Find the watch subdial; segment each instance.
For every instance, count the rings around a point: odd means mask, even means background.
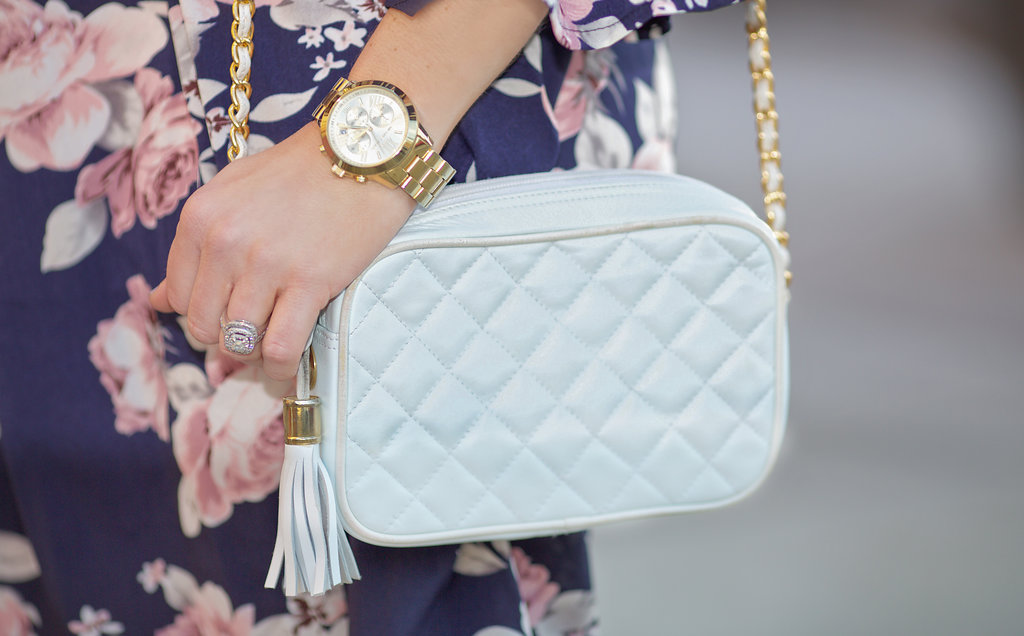
[[[368,125],[370,117],[369,113],[363,108],[360,106],[355,106],[346,111],[346,122],[349,127],[358,128],[364,128]]]
[[[360,129],[348,129],[344,137],[347,150],[355,155],[364,155],[370,147],[373,141],[368,133],[368,129],[364,128]]]
[[[385,128],[389,127],[395,116],[394,108],[390,104],[384,103],[379,103],[372,106],[369,112],[369,120],[372,125],[377,128]]]

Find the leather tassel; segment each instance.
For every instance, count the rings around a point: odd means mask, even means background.
[[[342,583],[349,583],[360,577],[355,560],[339,518],[333,487],[319,452],[321,437],[320,399],[309,395],[309,366],[305,359],[299,375],[298,396],[284,397],[285,454],[281,480],[277,538],[265,587],[274,588],[283,573],[283,590],[288,597],[304,593],[319,595]]]

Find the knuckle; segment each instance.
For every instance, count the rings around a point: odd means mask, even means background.
[[[187,233],[197,233],[206,223],[206,219],[210,206],[207,201],[208,197],[205,188],[198,188],[186,201],[182,208],[179,221],[179,228]]]
[[[234,252],[244,237],[244,235],[236,224],[228,223],[218,223],[209,228],[204,238],[204,250],[207,250],[217,255],[222,255]]]
[[[193,315],[189,315],[187,319],[187,327],[193,338],[201,343],[208,345],[214,344],[218,341],[219,331],[213,331],[209,326],[204,324]]]

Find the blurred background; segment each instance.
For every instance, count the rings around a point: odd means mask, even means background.
[[[730,509],[601,529],[590,535],[604,635],[1024,635],[1024,120],[1024,3],[1015,1],[889,0],[834,1],[770,0],[768,16],[775,64],[795,275],[791,308],[792,396],[789,431],[777,467],[761,491]],[[679,172],[704,179],[757,205],[759,192],[741,7],[675,19],[670,36],[682,108]]]

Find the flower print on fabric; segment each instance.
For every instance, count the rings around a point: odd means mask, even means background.
[[[741,0],[629,0],[628,4],[623,0],[545,0],[549,7],[551,28],[557,40],[564,46],[571,49],[598,49],[608,47],[631,34],[654,18],[690,11],[702,11],[714,9],[736,3]]]
[[[320,596],[301,595],[287,599],[287,614],[277,614],[261,620],[253,628],[253,636],[275,636],[279,634],[293,634],[297,636],[348,636],[348,608],[344,586],[338,586]]]
[[[335,61],[333,52],[329,52],[324,56],[316,55],[314,63],[309,67],[317,71],[313,76],[313,81],[319,82],[328,77],[334,69],[344,68],[348,63],[342,59]]]
[[[114,635],[124,633],[124,625],[112,619],[111,613],[105,609],[95,610],[91,605],[84,605],[80,611],[80,619],[69,621],[68,629],[71,633],[80,636],[91,636]]]
[[[381,19],[384,15],[387,9],[383,0],[345,0],[345,4],[356,12],[357,19],[361,22],[368,22]]]
[[[495,541],[490,543],[468,543],[460,545],[456,552],[456,556],[453,566],[453,571],[464,576],[487,576],[500,571],[508,569],[508,557],[510,550],[510,545],[508,541]]]
[[[184,94],[174,93],[172,80],[153,69],[144,68],[135,75],[134,89],[140,100],[143,115],[131,145],[116,151],[95,164],[84,167],[79,174],[75,194],[78,204],[84,204],[106,195],[110,209],[112,234],[119,238],[135,225],[136,219],[146,228],[154,229],[159,219],[174,212],[180,200],[186,196],[198,179],[198,145],[195,137],[202,129],[188,111]]]
[[[313,27],[306,27],[303,34],[297,40],[299,44],[304,44],[306,49],[320,47],[325,41],[321,26],[317,26]]]
[[[229,596],[221,586],[208,581],[200,586],[192,574],[174,565],[167,565],[161,558],[152,563],[144,564],[143,571],[138,577],[147,592],[153,593],[160,588],[168,605],[179,612],[173,623],[156,631],[156,636],[195,636],[199,635],[234,636],[251,636],[255,622],[255,607],[250,603],[235,609]]]
[[[22,583],[40,577],[40,568],[33,547],[25,536],[12,532],[0,530],[0,583]],[[24,599],[14,588],[0,584],[0,636],[28,636],[36,633],[35,628],[41,627],[41,617],[36,607]]]
[[[674,143],[677,125],[676,118],[676,95],[670,58],[664,42],[659,42],[655,49],[653,73],[653,85],[649,86],[638,78],[634,79],[634,90],[636,97],[635,113],[638,131],[643,143],[635,154],[631,167],[635,169],[669,172],[674,172],[676,167]]]
[[[96,144],[102,145],[111,122],[112,106],[103,83],[130,75],[148,63],[168,42],[167,30],[159,17],[145,10],[114,3],[104,4],[84,17],[59,0],[51,0],[43,6],[29,0],[0,0],[0,116],[0,140],[5,141],[7,157],[16,169],[27,173],[41,167],[57,170],[70,170],[78,167]]]
[[[573,51],[566,75],[553,106],[548,102],[546,93],[541,93],[546,111],[559,134],[559,140],[564,141],[578,134],[583,124],[588,109],[600,107],[599,94],[608,87],[614,60],[607,51]]]
[[[202,526],[215,527],[230,518],[235,504],[261,501],[278,487],[284,452],[284,435],[281,414],[281,398],[289,392],[290,383],[270,381],[261,371],[224,358],[219,353],[208,355],[208,397],[195,399],[202,391],[189,391],[191,398],[175,404],[178,415],[172,427],[173,451],[182,475],[179,487],[179,513],[182,529],[186,536],[198,536]],[[203,382],[202,372],[193,365],[181,364],[172,369],[175,387],[183,385],[182,378],[192,377],[195,382]]]
[[[583,590],[572,590],[561,594],[551,602],[544,617],[534,627],[534,636],[598,636],[598,621],[596,615],[595,601],[592,592]]]
[[[115,429],[126,436],[151,429],[164,441],[169,441],[168,388],[164,377],[165,333],[157,321],[155,312],[149,302],[150,287],[140,273],[125,282],[130,299],[118,309],[113,318],[101,321],[97,326],[97,333],[88,343],[89,358],[100,374],[100,381],[111,397],[115,414]]]
[[[183,0],[180,4],[183,13],[187,21],[196,23],[211,20],[219,15],[220,9],[222,5],[228,5],[229,9],[233,0]],[[255,0],[255,5],[257,9],[264,7],[272,7],[281,4],[284,0]]]
[[[361,48],[365,46],[364,39],[367,33],[367,29],[356,27],[354,21],[345,21],[341,29],[334,27],[329,27],[323,30],[324,37],[333,43],[335,51],[341,52],[346,50],[350,46],[355,46]]]
[[[24,600],[14,588],[6,586],[0,586],[0,634],[7,636],[31,636],[36,634],[36,628],[41,628],[41,619],[38,609],[30,603]]]
[[[519,546],[511,547],[508,541],[496,541],[489,543],[466,543],[458,548],[453,569],[459,574],[466,576],[487,576],[512,569],[522,606],[525,610],[524,627],[528,625],[535,636],[590,636],[596,632],[597,621],[591,592],[578,590],[563,592],[558,582],[554,581],[548,567],[535,561]],[[492,626],[477,632],[474,636],[500,636],[522,633],[502,626]]]
[[[539,564],[534,564],[528,555],[519,547],[514,547],[511,551],[510,557],[515,568],[520,596],[526,607],[530,626],[537,626],[548,612],[553,599],[560,593],[560,586],[551,580],[550,572],[547,567]]]
[[[551,8],[550,23],[556,38],[566,47],[572,49],[580,49],[582,44],[579,34],[579,26],[591,12],[596,0],[547,0]]]
[[[272,615],[256,623],[254,605],[248,604],[235,608],[230,597],[221,585],[208,581],[200,585],[191,573],[174,565],[168,565],[162,558],[145,564],[137,579],[150,595],[160,589],[168,605],[179,613],[172,624],[156,631],[157,636],[274,636],[285,634],[300,636],[348,636],[347,605],[343,587],[336,588],[323,595],[316,597],[301,595],[287,600],[288,613]]]
[[[32,580],[40,576],[41,570],[34,548],[28,538],[21,534],[0,529],[0,583],[21,583]],[[5,632],[0,631],[0,636]]]

